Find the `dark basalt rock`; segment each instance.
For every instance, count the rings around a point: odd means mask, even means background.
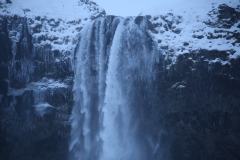
[[[193,51],[189,54],[185,54],[178,57],[176,64],[172,65],[169,70],[164,69],[167,62],[160,61],[158,78],[157,83],[152,85],[157,87],[156,91],[158,94],[156,101],[152,102],[152,107],[148,108],[143,111],[151,115],[147,119],[143,118],[142,122],[144,131],[149,132],[156,137],[155,140],[160,142],[161,146],[156,154],[158,154],[165,159],[173,160],[182,159],[190,160],[191,159],[207,160],[216,159],[239,159],[240,141],[239,132],[240,134],[240,111],[239,107],[240,101],[240,59],[232,59],[229,64],[223,65],[219,62],[215,63],[210,63],[206,60],[212,60],[218,57],[223,60],[227,58],[228,52],[214,50],[216,51],[198,50],[200,51]],[[160,131],[159,128],[165,128]]]
[[[32,119],[34,115],[34,108],[32,107],[34,102],[33,93],[33,91],[25,91],[21,96],[17,96],[15,97],[16,101],[16,105],[14,106],[17,113],[21,120],[25,121],[29,121],[29,119]]]
[[[68,53],[61,53],[58,51],[51,51],[51,45],[44,46],[34,45],[32,37],[28,29],[28,22],[26,18],[15,16],[11,17],[1,17],[0,26],[0,87],[0,148],[0,159],[7,160],[26,160],[34,159],[38,160],[49,159],[53,159],[66,160],[68,155],[68,142],[70,131],[69,117],[71,112],[72,102],[72,81],[73,73],[69,58],[65,58]],[[56,82],[63,85],[59,86],[53,86]]]
[[[213,10],[209,12],[209,16],[212,16],[218,13],[217,16],[218,20],[214,22],[210,21],[204,22],[205,24],[216,27],[223,28],[230,28],[239,21],[240,17],[240,12],[239,12],[233,8],[232,8],[225,4],[223,4],[219,6],[217,11],[215,10]]]
[[[218,7],[219,11],[218,9],[219,13],[218,18],[222,20],[223,19],[229,19],[233,22],[236,23],[239,19],[240,18],[239,11],[238,13],[235,9],[228,6],[224,4],[223,4]]]
[[[12,4],[11,0],[6,0],[6,3]]]
[[[201,39],[205,37],[202,35],[194,35],[191,37]]]

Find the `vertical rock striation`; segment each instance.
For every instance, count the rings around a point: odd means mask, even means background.
[[[50,45],[41,46],[35,43],[29,31],[28,20],[17,16],[12,17],[4,17],[1,19],[0,36],[0,52],[1,72],[0,81],[1,87],[0,105],[1,129],[0,133],[1,149],[0,159],[67,159],[68,147],[67,149],[70,127],[68,120],[72,104],[72,80],[73,74],[70,62],[70,57],[66,57],[57,50],[52,52]],[[60,58],[60,62],[55,60]]]

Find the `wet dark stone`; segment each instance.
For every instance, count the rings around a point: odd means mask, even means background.
[[[0,79],[0,87],[1,85],[0,90],[0,94],[5,95],[7,94],[8,90],[8,82],[6,80],[2,79]]]
[[[181,29],[173,29],[172,31],[177,34],[181,33]]]
[[[15,108],[15,109],[18,115],[21,119],[21,120],[26,121],[32,119],[34,115],[34,111],[33,104],[34,104],[33,93],[32,91],[26,91],[20,96],[16,96],[17,105],[16,103]]]
[[[159,69],[159,74],[157,84],[157,89],[158,97],[151,107],[144,111],[150,114],[150,120],[143,119],[142,123],[147,123],[146,126],[153,126],[148,129],[150,133],[157,132],[156,134],[161,135],[157,126],[162,126],[167,134],[165,134],[165,138],[160,141],[161,145],[158,153],[170,160],[184,159],[188,160],[195,159],[203,160],[220,159],[238,159],[240,147],[240,120],[239,116],[240,92],[239,90],[240,86],[240,58],[230,61],[232,65],[223,65],[219,63],[210,64],[204,60],[212,60],[218,57],[223,60],[226,60],[228,55],[225,51],[213,51],[201,50],[179,56],[177,62],[168,70],[164,70],[161,66],[165,64],[160,60]],[[158,113],[162,115],[154,119]],[[180,84],[186,88],[179,88]],[[196,60],[193,64],[192,60]]]
[[[11,0],[6,0],[6,3],[12,4]]]
[[[206,24],[214,27],[223,28],[227,28],[227,29],[231,28],[234,24],[238,23],[238,22],[240,18],[240,12],[237,10],[228,6],[229,5],[223,4],[221,6],[220,4],[217,11],[214,10],[210,11],[208,15],[210,16],[214,14],[217,14],[218,19],[217,21],[213,21],[203,22]]]
[[[191,37],[201,39],[205,37],[202,35],[194,35]]]
[[[223,4],[218,7],[219,11],[218,9],[219,13],[218,18],[221,19],[232,19],[230,20],[234,23],[238,21],[239,17],[240,14],[235,9],[228,6],[224,4]]]
[[[38,160],[49,159],[53,159],[66,160],[68,156],[68,142],[70,131],[70,124],[66,122],[71,112],[72,100],[73,98],[71,90],[73,73],[69,59],[64,55],[58,51],[51,51],[51,46],[47,45],[34,48],[32,41],[32,37],[28,31],[27,26],[27,19],[15,15],[12,17],[2,17],[0,33],[0,107],[0,159],[5,160],[26,160],[34,159]],[[39,114],[35,107],[38,105],[34,92],[36,93],[36,88],[24,88],[30,83],[39,81],[44,77],[61,82],[64,78],[69,80],[67,88],[50,89],[46,91],[38,89],[45,102],[53,105],[52,107],[48,107],[44,110],[44,114]],[[9,36],[10,31],[16,32],[18,26],[22,26],[18,32],[21,32],[21,36],[19,40],[16,44],[16,52],[14,53],[12,49],[14,45]],[[9,87],[14,90],[16,95],[9,95]],[[59,62],[55,60],[59,58]]]
[[[240,28],[240,24],[239,23],[237,27]]]
[[[22,33],[22,37],[21,35],[19,42],[17,44],[17,50],[15,59],[18,60],[22,58],[25,59],[29,59],[32,53],[33,47],[32,41],[32,37],[28,31],[27,25],[27,20],[23,20],[25,21],[23,25]]]
[[[143,21],[145,17],[143,16],[137,16],[135,20],[135,23],[139,25],[141,25],[139,24]]]

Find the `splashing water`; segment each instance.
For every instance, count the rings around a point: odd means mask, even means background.
[[[74,83],[74,104],[71,121],[72,127],[70,145],[69,149],[71,154],[70,159],[75,160],[142,160],[147,159],[138,132],[138,120],[133,118],[134,112],[134,108],[138,107],[136,102],[138,93],[137,90],[139,81],[149,84],[154,80],[154,73],[153,66],[158,58],[154,51],[153,44],[147,33],[148,24],[146,17],[130,18],[121,18],[108,16],[110,17],[98,19],[84,27],[81,33],[80,41],[76,49],[76,67]]]

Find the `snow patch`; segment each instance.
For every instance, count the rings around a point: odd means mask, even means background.
[[[39,1],[29,0],[11,0],[13,4],[7,4],[6,5],[5,0],[1,0],[0,2],[2,2],[4,7],[0,12],[1,15],[18,15],[22,17],[25,17],[33,19],[37,16],[47,17],[49,19],[56,19],[60,18],[65,21],[67,22],[76,20],[81,19],[90,18],[95,15],[95,16],[99,13],[105,11],[101,8],[95,3],[91,1],[83,0],[73,0],[69,1],[63,0],[43,0]]]
[[[44,103],[40,104],[34,105],[35,110],[40,116],[44,116],[48,111],[47,110],[51,108],[55,108],[53,106],[47,103]]]
[[[38,82],[33,82],[28,84],[27,87],[34,88],[36,87],[39,91],[40,90],[52,89],[57,88],[65,88],[69,87],[67,85],[63,83],[58,81],[54,81],[53,79],[48,79],[44,77],[43,79],[42,77],[42,80]]]
[[[9,88],[8,95],[18,96],[23,94],[26,90],[31,90],[41,92],[46,91],[48,89],[65,88],[66,88],[69,86],[63,83],[58,81],[54,81],[53,79],[48,79],[44,77],[44,78],[41,79],[41,81],[35,82],[30,83],[26,85],[26,88],[18,89]]]
[[[61,0],[43,0],[39,1],[19,0],[12,0],[12,4],[7,4],[4,0],[0,0],[0,15],[5,16],[12,16],[16,15],[22,17],[26,17],[29,22],[29,26],[31,33],[33,37],[33,42],[41,45],[45,45],[49,44],[52,46],[52,50],[69,51],[73,51],[77,42],[78,37],[81,29],[84,25],[96,17],[105,15],[105,11],[94,2],[87,0],[73,0],[69,1]],[[18,41],[20,32],[12,33],[12,37],[16,39],[15,41]]]
[[[228,61],[224,61],[219,58],[216,58],[216,59],[208,61],[210,65],[211,64],[216,63],[218,62],[222,64],[223,65],[230,65],[232,64]]]
[[[187,86],[181,85],[180,85],[176,88],[178,89],[182,89],[186,87]]]
[[[171,86],[171,89],[181,89],[186,88],[186,82],[184,81],[180,82],[177,82]]]
[[[212,6],[217,6],[221,4],[226,4],[231,7],[235,8],[236,6],[240,4],[240,1],[238,0],[231,0],[227,1],[225,0],[194,0],[170,0],[168,1],[161,1],[158,6],[155,6],[148,9],[143,10],[141,13],[141,15],[164,15],[168,13],[173,13],[177,15],[181,15],[185,17],[189,17],[186,19],[193,20],[194,20],[196,15],[203,18],[207,16],[207,13],[214,7]]]
[[[150,30],[150,35],[158,45],[158,49],[166,56],[164,57],[172,62],[168,67],[169,69],[172,64],[175,64],[178,56],[186,53],[190,53],[190,51],[205,50],[233,51],[235,54],[229,54],[229,59],[236,58],[240,56],[240,43],[236,39],[232,38],[233,34],[238,34],[240,31],[237,23],[230,28],[215,28],[208,25],[204,22],[212,21],[216,21],[213,17],[217,18],[218,12],[209,14],[210,11],[215,10],[221,4],[225,4],[233,8],[235,8],[240,5],[240,0],[234,0],[229,1],[221,0],[196,1],[179,0],[173,5],[171,5],[167,2],[161,6],[155,7],[148,10],[143,11],[141,15],[151,15],[149,20],[150,20],[154,28]],[[224,65],[230,62],[220,62]]]

